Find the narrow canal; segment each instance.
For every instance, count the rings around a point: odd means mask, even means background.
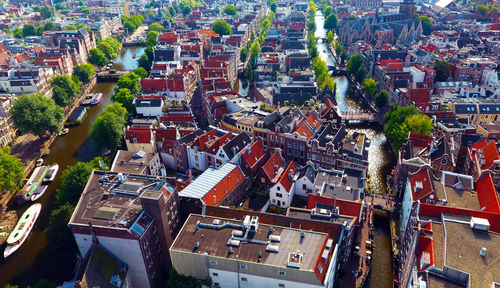
[[[49,186],[46,192],[38,202],[42,204],[42,210],[33,231],[21,248],[6,260],[1,257],[0,262],[0,288],[8,283],[22,287],[33,286],[40,279],[46,279],[60,284],[64,281],[72,278],[76,256],[71,253],[56,259],[47,244],[44,232],[48,225],[50,215],[55,206],[55,193],[60,184],[60,176],[66,167],[74,164],[78,161],[88,161],[96,156],[89,134],[93,123],[97,116],[111,101],[111,96],[116,83],[97,83],[92,92],[102,92],[104,96],[100,104],[90,108],[86,117],[80,125],[71,129],[67,135],[57,138],[52,145],[50,153],[44,160],[48,164],[58,163],[60,167],[59,173],[55,180]],[[144,52],[144,47],[124,47],[114,65],[112,69],[123,70],[132,70],[137,68],[137,60]],[[17,212],[19,216],[27,208]],[[136,59],[132,58],[135,53]]]
[[[365,134],[370,141],[370,145],[368,153],[368,171],[373,187],[375,193],[383,194],[387,193],[387,176],[391,171],[394,160],[390,146],[387,142],[383,131],[383,127],[379,125],[354,124],[348,126],[349,133],[359,132]],[[392,287],[392,279],[391,248],[390,240],[389,223],[385,221],[375,221],[375,227],[374,244],[377,247],[374,252],[374,260],[371,273],[371,281],[369,281],[367,287]],[[357,100],[350,97],[349,92],[349,81],[344,77],[335,77],[336,89],[336,100],[338,108],[342,112],[364,112],[368,109],[364,107]],[[320,57],[329,66],[335,66],[336,60],[329,50],[328,43],[318,40],[317,47]],[[316,38],[326,38],[326,32],[323,26],[325,19],[321,11],[317,10],[315,17],[316,28],[315,35]]]

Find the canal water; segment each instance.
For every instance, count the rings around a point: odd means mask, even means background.
[[[42,211],[30,236],[20,249],[6,260],[0,255],[0,288],[8,283],[17,285],[21,287],[32,286],[41,278],[59,283],[72,278],[76,255],[70,253],[56,259],[47,244],[44,232],[48,225],[51,212],[55,207],[55,193],[60,184],[60,176],[66,167],[74,164],[78,161],[88,161],[97,156],[93,148],[93,144],[89,136],[92,125],[97,116],[108,104],[112,103],[111,96],[116,83],[97,83],[92,92],[101,92],[104,96],[100,104],[90,108],[85,119],[80,125],[70,129],[69,134],[57,138],[52,145],[49,155],[44,158],[45,163],[51,164],[58,163],[60,167],[58,175],[38,202],[42,204]],[[144,52],[144,47],[124,47],[112,68],[131,70],[137,68],[137,60]],[[27,208],[18,211],[19,215]],[[132,57],[136,53],[136,60]]]
[[[383,129],[380,125],[353,124],[348,126],[348,133],[364,133],[371,142],[368,153],[368,171],[373,187],[375,193],[383,194],[387,193],[387,182],[386,175],[389,175],[394,161],[390,146],[387,142]],[[392,279],[391,248],[389,227],[389,223],[382,221],[375,221],[374,242],[377,248],[374,251],[374,260],[368,287],[392,287]],[[338,108],[342,112],[358,113],[368,111],[357,100],[350,97],[349,92],[349,81],[344,77],[335,77],[336,89],[336,100]],[[336,62],[327,45],[329,45],[318,39],[317,48],[321,59],[326,62],[327,66],[335,66]],[[325,19],[321,11],[317,10],[315,17],[316,28],[315,35],[316,38],[326,38],[326,32],[323,26]]]

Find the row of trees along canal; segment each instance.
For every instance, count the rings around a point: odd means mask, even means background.
[[[102,160],[108,168],[111,161],[107,158],[88,159],[89,155],[98,155],[105,150],[115,151],[122,147],[124,129],[130,114],[134,113],[132,101],[140,92],[139,79],[147,77],[149,73],[143,68],[139,67],[132,72],[121,77],[113,90],[112,104],[105,98],[100,105],[110,104],[104,109],[96,107],[98,115],[95,119],[84,119],[85,123],[74,129],[79,131],[93,121],[92,128],[73,135],[71,130],[67,136],[57,139],[52,150],[47,157],[48,161],[57,161],[64,170],[49,187],[42,200],[44,207],[34,230],[24,247],[0,266],[0,287],[8,282],[23,285],[47,284],[45,277],[52,281],[60,282],[71,278],[76,257],[76,246],[67,225],[77,202],[93,169],[101,169],[98,161]],[[138,66],[127,63],[122,58],[128,53],[120,52],[122,36],[105,39],[90,51],[89,64],[81,64],[75,68],[72,76],[66,75],[55,76],[51,82],[53,91],[51,99],[40,95],[23,95],[14,102],[11,112],[14,123],[21,133],[32,133],[45,140],[58,133],[69,107],[79,105],[81,88],[91,82],[94,77],[95,71],[121,55],[119,61],[126,66]],[[22,164],[19,158],[9,153],[9,148],[0,151],[0,188],[3,193],[13,193],[21,187],[24,176]],[[107,83],[98,83],[94,92],[103,92],[107,98],[110,94]],[[84,162],[76,162],[72,159],[81,150],[85,150],[79,158],[89,160]],[[151,25],[151,31],[163,30],[160,24]],[[94,151],[85,149],[88,142],[92,142]],[[72,142],[78,139],[79,143],[74,148]],[[138,49],[133,46],[126,49]],[[142,23],[143,17],[137,18]],[[86,138],[90,135],[90,141]]]

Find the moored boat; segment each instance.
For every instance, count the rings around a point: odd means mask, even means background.
[[[103,93],[96,93],[91,101],[90,105],[96,105],[100,103],[103,97]]]
[[[135,59],[136,58],[136,54],[133,54],[132,58]]]
[[[59,165],[57,164],[55,164],[50,167],[45,175],[43,182],[43,183],[47,183],[52,182],[55,178],[57,174],[59,169]]]
[[[69,132],[69,128],[63,128],[59,134],[57,135],[61,136],[65,135]]]
[[[95,95],[96,94],[89,93],[91,94],[87,94],[83,100],[81,101],[81,105],[90,105]]]
[[[6,258],[19,249],[26,240],[30,234],[39,215],[41,210],[42,204],[36,203],[29,207],[23,214],[14,229],[9,236],[6,241],[8,246],[4,249],[4,258]]]
[[[11,210],[2,214],[0,217],[0,247],[4,244],[6,240],[9,236],[11,232],[14,228],[18,220],[18,218],[17,214],[15,210]]]
[[[71,113],[66,122],[65,125],[77,125],[81,123],[81,122],[85,117],[87,113],[87,108],[83,106],[79,106]]]
[[[31,201],[33,201],[33,202],[37,200],[44,194],[48,187],[47,185],[41,185],[34,191],[31,197]]]
[[[38,166],[40,167],[36,167],[28,180],[21,190],[17,193],[16,198],[19,204],[21,204],[26,201],[29,201],[31,198],[31,196],[34,192],[41,184],[44,180],[46,174],[48,170],[48,166]]]

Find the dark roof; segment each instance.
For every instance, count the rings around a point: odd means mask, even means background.
[[[477,105],[475,104],[455,104],[455,113],[458,114],[467,114],[476,113]]]
[[[135,106],[138,107],[161,107],[161,99],[136,99],[135,102]]]
[[[244,132],[242,132],[237,136],[230,141],[225,145],[224,145],[223,149],[228,157],[230,159],[231,159],[240,151],[250,143],[252,142],[250,137]]]

